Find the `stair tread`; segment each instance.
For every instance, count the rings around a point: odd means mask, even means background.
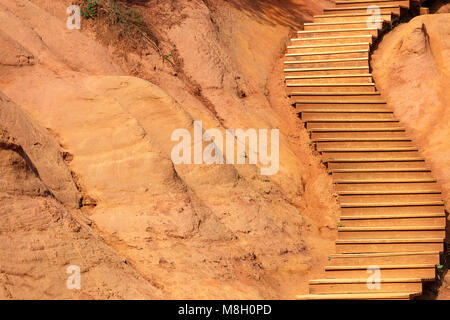
[[[320,37],[300,38],[293,38],[289,40],[294,41],[302,41],[321,40],[330,40],[343,39],[362,38],[371,38],[372,40],[373,36],[371,35],[349,35],[345,36],[336,36]]]
[[[329,162],[407,162],[418,161],[422,161],[426,160],[422,157],[403,157],[399,158],[344,158],[336,159],[330,158],[324,159],[324,161]],[[416,182],[436,182],[436,180],[428,181],[413,181]],[[408,181],[406,182],[410,182],[412,181]]]
[[[336,240],[336,244],[365,244],[390,243],[440,243],[444,241],[444,238],[408,238],[406,239],[338,239]]]
[[[343,184],[358,183],[356,184],[365,183],[409,183],[430,182],[437,182],[437,180],[433,178],[428,178],[406,179],[382,179],[378,178],[380,179],[338,179],[334,180],[334,183],[339,184]]]
[[[313,48],[330,47],[349,46],[353,46],[370,45],[370,43],[368,42],[362,42],[358,43],[354,43],[336,44],[326,44],[306,45],[297,45],[299,46],[293,45],[287,46],[287,49],[294,49]]]
[[[284,72],[288,73],[293,72],[297,72],[316,71],[332,71],[343,70],[341,71],[348,70],[362,70],[369,69],[369,67],[361,66],[363,67],[327,67],[307,68],[298,68],[284,69]]]
[[[373,17],[373,14],[371,13],[346,13],[342,14],[334,14],[318,15],[314,15],[313,18],[334,18],[339,17],[337,18],[346,17],[351,17],[368,16]],[[397,15],[394,13],[380,13],[380,15]]]
[[[343,208],[360,207],[395,207],[412,206],[443,205],[443,201],[422,201],[420,202],[394,202],[366,203],[350,203],[341,204],[339,205]]]
[[[339,173],[368,172],[429,172],[432,170],[428,168],[393,168],[391,169],[332,169],[331,172],[334,173]]]
[[[336,8],[326,8],[322,9],[326,12],[327,11],[339,11],[350,10],[367,9],[367,7],[365,6],[356,6],[354,7]],[[380,5],[378,6],[380,9],[387,8],[403,8],[407,9],[407,7],[402,5]]]
[[[367,60],[368,62],[368,57],[364,57],[360,58],[352,58],[332,59],[328,59],[322,60],[324,59],[314,60],[300,60],[286,61],[283,63],[288,64],[299,64],[316,63],[320,63],[337,62],[356,61],[360,61]]]
[[[363,138],[320,138],[310,139],[314,142],[375,142],[394,141],[411,141],[411,138],[396,137],[394,138],[373,138],[365,137]],[[335,172],[355,172],[353,171],[332,171]],[[351,170],[349,169],[335,169],[338,170]],[[361,172],[367,172],[365,171],[358,171]],[[382,170],[385,171],[389,171],[387,170]],[[363,170],[365,169],[360,169]],[[397,170],[400,171],[402,170]]]
[[[310,280],[309,283],[312,284],[346,284],[363,283],[367,283],[367,278],[342,278],[340,279],[318,279]],[[417,282],[422,282],[421,278],[382,278],[378,280],[382,283],[396,283]]]
[[[320,22],[304,23],[305,26],[313,26],[328,25],[351,24],[356,24],[367,23],[367,20],[363,20],[359,21],[355,21],[339,22]],[[376,20],[374,21],[370,21],[373,23],[377,23],[385,21],[383,20]],[[391,1],[393,0],[388,0]]]
[[[352,216],[342,216],[341,215],[340,220],[358,220],[391,219],[395,219],[402,218],[406,219],[411,218],[425,218],[436,217],[445,218],[445,213],[434,213],[426,214],[428,213],[423,213],[421,214],[401,214],[379,215],[374,215]]]
[[[309,84],[301,83],[295,83],[291,84],[287,84],[287,87],[348,87],[367,86],[372,86],[373,88],[374,84],[372,83],[313,83]]]
[[[417,194],[441,194],[441,192],[436,190],[399,190],[397,191],[342,191],[338,192],[338,195],[398,195]]]
[[[351,300],[378,299],[409,299],[411,295],[419,294],[419,292],[415,292],[411,293],[407,292],[405,293],[343,293],[316,294],[302,295],[297,295],[295,299],[304,300]]]
[[[438,255],[441,253],[438,251],[420,251],[412,252],[414,251],[410,252],[396,252],[374,253],[350,253],[332,254],[331,253],[330,258],[361,258],[382,257],[405,256],[418,255]]]
[[[297,93],[292,93],[290,94],[313,96],[356,96],[360,95],[377,96],[381,96],[380,92],[295,92]]]
[[[393,112],[385,109],[302,109],[301,112],[304,113],[318,113],[316,114],[325,113],[379,113],[388,114]],[[358,138],[353,138],[353,141],[381,141],[384,139],[384,141],[388,141],[390,140],[386,138],[362,138],[359,140],[354,140]],[[320,139],[325,139],[322,141],[330,140],[326,138],[317,138]],[[344,138],[333,138],[342,140]],[[411,140],[409,139],[403,139],[403,141],[407,140]],[[375,139],[382,139],[380,140],[373,140]],[[351,141],[349,140],[343,140],[346,141]],[[308,121],[312,121],[310,120],[305,120]],[[352,138],[347,138],[350,139]],[[402,138],[397,138],[400,139]],[[369,139],[371,140],[366,140]],[[337,141],[339,140],[334,140]]]
[[[382,132],[387,131],[385,132],[394,131],[405,131],[405,128],[401,127],[397,127],[393,128],[316,128],[308,129],[308,131],[313,132]]]
[[[387,151],[385,152],[398,151],[418,151],[418,148],[414,147],[401,147],[381,148],[353,148],[350,147],[346,148],[325,148],[318,150],[321,152],[382,152]]]
[[[437,226],[409,226],[405,227],[338,227],[338,231],[348,232],[355,231],[403,231],[424,230],[445,230],[445,227]]]
[[[336,29],[318,30],[307,30],[297,31],[298,34],[319,33],[340,32],[344,32],[359,31],[374,31],[379,29],[377,28],[344,28],[342,29]]]
[[[358,77],[370,77],[373,75],[369,73],[367,74],[343,74],[323,75],[317,75],[297,76],[285,76],[285,79],[311,79],[330,78],[339,78]]]
[[[326,118],[322,119],[310,119],[305,122],[313,122],[334,123],[340,123],[338,122],[347,123],[360,123],[369,122],[384,123],[388,123],[399,122],[399,120],[395,119],[352,119],[344,118],[338,119],[340,118],[333,119],[329,119]]]
[[[289,53],[284,56],[288,57],[302,56],[317,55],[326,55],[337,54],[356,53],[368,52],[371,50],[367,49],[359,49],[355,50],[351,50],[337,51],[315,52],[295,53]]]
[[[401,1],[399,0],[351,0],[349,1],[334,1],[336,5],[337,4],[341,4],[358,3],[365,3],[382,2],[392,2]],[[398,5],[393,5],[396,6]]]
[[[376,266],[380,269],[406,269],[425,268],[432,268],[434,269],[436,265],[434,264],[402,264],[400,265],[378,265]],[[365,270],[372,266],[370,265],[354,265],[350,266],[326,266],[325,269],[326,271],[331,270]]]
[[[386,101],[380,100],[341,100],[339,101],[327,100],[307,101],[297,100],[293,103],[300,104],[386,104]]]

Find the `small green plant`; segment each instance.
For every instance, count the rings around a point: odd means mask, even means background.
[[[97,16],[97,1],[95,0],[88,0],[87,7],[85,10],[81,10],[81,15],[88,19],[95,19],[93,18]]]
[[[340,222],[338,222],[337,225],[338,228],[342,227],[346,227]]]
[[[173,63],[172,58],[173,58],[173,54],[171,53],[169,54],[165,54],[163,55],[163,59],[168,61],[172,63]]]

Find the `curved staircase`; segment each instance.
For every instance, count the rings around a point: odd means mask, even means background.
[[[440,189],[426,162],[376,88],[370,71],[369,58],[371,47],[375,40],[397,20],[413,7],[418,8],[421,2],[406,0],[346,0],[335,2],[335,8],[324,9],[324,15],[314,16],[314,23],[304,23],[304,31],[298,31],[298,38],[292,39],[286,56],[285,67],[287,90],[308,130],[312,141],[322,157],[332,175],[339,197],[341,213],[335,254],[331,255],[323,279],[310,280],[309,295],[297,296],[298,299],[408,299],[421,294],[423,281],[434,281],[436,265],[444,248],[446,219]],[[379,6],[379,15],[374,17],[369,6]],[[372,276],[378,271],[379,279],[376,286]]]

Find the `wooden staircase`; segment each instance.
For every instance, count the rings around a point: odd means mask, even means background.
[[[436,265],[444,248],[446,220],[440,188],[431,173],[430,168],[376,88],[370,70],[369,59],[372,45],[384,30],[389,29],[395,21],[413,7],[419,7],[421,2],[406,0],[345,0],[335,2],[335,7],[325,9],[323,15],[314,16],[314,23],[304,23],[304,31],[298,31],[298,38],[292,39],[286,55],[285,68],[287,91],[306,126],[315,147],[321,154],[333,178],[339,197],[341,213],[335,254],[331,255],[323,279],[311,280],[309,284],[310,295],[297,296],[298,299],[408,299],[421,294],[423,281],[434,281]],[[368,285],[368,280],[374,267],[379,268],[379,286]],[[378,6],[380,15],[374,19],[368,11],[368,6]]]

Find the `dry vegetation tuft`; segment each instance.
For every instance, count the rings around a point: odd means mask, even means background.
[[[158,39],[154,34],[145,21],[139,9],[138,8],[134,8],[117,0],[82,0],[81,7],[83,12],[92,12],[92,15],[83,15],[87,18],[91,18],[105,24],[112,33],[116,35],[117,40],[123,40],[128,44],[131,49],[139,50],[143,45],[145,43],[152,47],[160,55],[163,60],[166,60],[172,64],[171,55],[164,54],[160,48]]]

